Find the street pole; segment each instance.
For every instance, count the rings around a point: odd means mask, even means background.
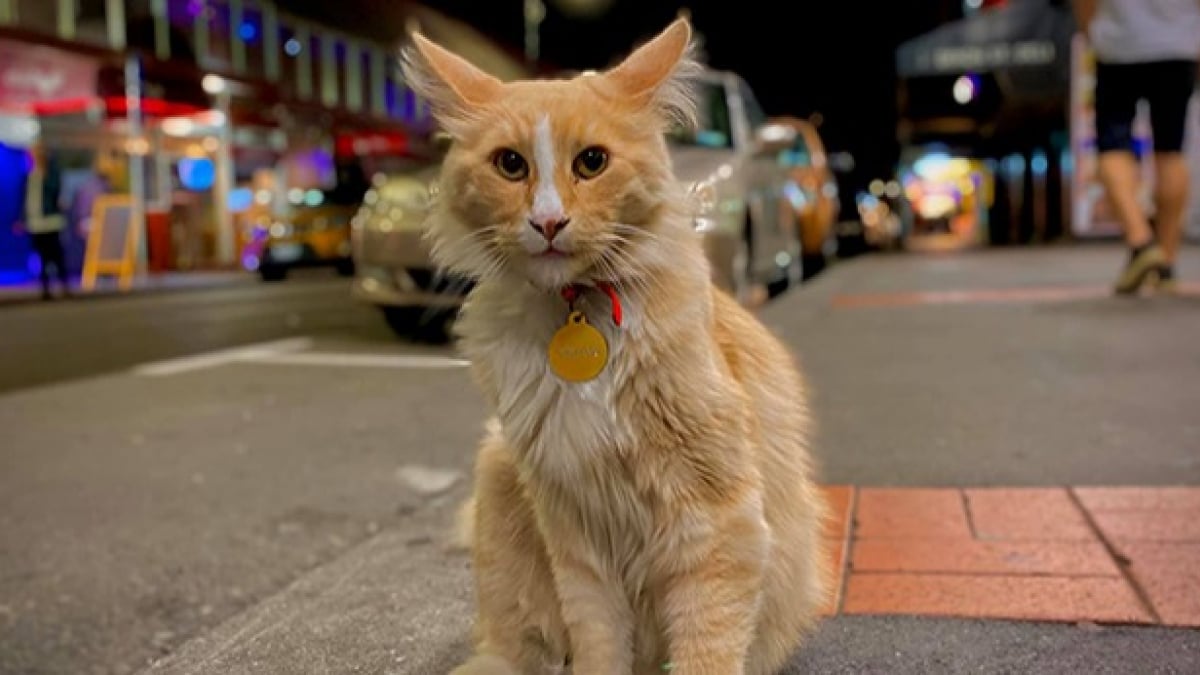
[[[524,5],[525,35],[525,53],[527,64],[531,66],[535,65],[539,58],[540,52],[540,25],[545,18],[546,8],[542,0],[525,0]]]
[[[228,206],[233,184],[233,138],[230,100],[231,94],[227,86],[216,93],[217,107],[223,119],[220,126],[219,143],[217,152],[216,181],[214,192],[215,209],[217,217],[217,247],[216,256],[219,264],[226,265],[234,263],[236,255],[233,218]]]
[[[127,56],[125,66],[125,86],[128,129],[128,141],[126,145],[128,163],[132,226],[138,232],[136,269],[140,274],[147,269],[147,234],[145,216],[145,180],[144,173],[147,144],[144,133],[141,104],[142,95],[141,86],[142,80],[140,62],[136,53],[132,53]]]

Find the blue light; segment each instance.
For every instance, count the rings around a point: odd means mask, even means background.
[[[238,35],[243,41],[249,42],[254,40],[258,34],[258,29],[253,23],[246,21],[239,26]]]
[[[951,158],[947,153],[940,151],[932,151],[917,160],[913,163],[913,170],[918,176],[927,177],[939,174],[944,171],[949,165]]]
[[[697,144],[706,147],[723,148],[727,146],[728,142],[727,136],[723,132],[712,130],[702,130],[696,133],[695,138]]]
[[[213,161],[207,158],[198,158],[186,157],[179,160],[178,165],[178,171],[181,183],[186,189],[197,191],[203,191],[211,188],[215,179],[215,167]]]
[[[244,212],[252,206],[254,200],[253,191],[249,188],[237,188],[230,191],[228,198],[228,207],[231,212],[236,213]]]
[[[27,257],[30,252],[30,239],[23,233],[13,232],[12,223],[23,218],[24,194],[26,175],[29,165],[28,154],[22,149],[0,143],[0,286],[12,283],[24,283],[29,277]]]
[[[302,48],[300,42],[294,38],[289,38],[284,45],[284,50],[287,55],[294,57],[300,54]]]
[[[1037,175],[1043,175],[1047,171],[1048,165],[1048,160],[1045,154],[1041,152],[1037,152],[1032,156],[1030,163],[1030,167],[1033,173]]]

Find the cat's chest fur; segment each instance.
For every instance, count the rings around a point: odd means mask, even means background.
[[[483,288],[466,307],[460,322],[461,350],[469,358],[506,439],[521,456],[522,463],[551,480],[570,481],[591,462],[596,462],[634,444],[635,432],[617,413],[616,399],[630,376],[623,359],[626,343],[637,330],[636,308],[626,302],[623,326],[613,325],[607,299],[596,293],[589,293],[576,305],[606,340],[609,354],[607,366],[596,378],[585,382],[567,382],[556,375],[549,366],[548,347],[555,333],[564,326],[568,312],[566,303],[552,294],[527,291],[503,293]]]

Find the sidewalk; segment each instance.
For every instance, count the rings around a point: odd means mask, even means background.
[[[1200,288],[1188,283],[1179,297],[1113,298],[1107,290],[1125,254],[1111,245],[958,254],[875,256],[848,261],[763,309],[763,319],[796,348],[812,385],[822,478],[840,517],[828,532],[841,575],[829,617],[787,672],[852,673],[1185,673],[1200,665],[1200,323]],[[467,487],[457,484],[405,520],[160,661],[148,673],[250,673],[353,672],[425,675],[444,673],[467,655],[473,602],[467,557],[446,545],[453,514]],[[1183,280],[1200,280],[1200,251],[1189,249],[1178,267]]]
[[[155,273],[136,276],[131,290],[125,291],[119,289],[114,279],[106,278],[99,281],[94,291],[86,292],[80,289],[78,276],[71,279],[71,291],[75,299],[84,299],[98,297],[118,297],[124,295],[214,288],[256,282],[257,276],[245,271],[192,271]],[[41,301],[41,287],[36,278],[24,283],[0,285],[0,305],[25,303]],[[61,290],[56,279],[52,284],[51,290],[55,300],[61,300]]]

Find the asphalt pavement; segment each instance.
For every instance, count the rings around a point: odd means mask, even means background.
[[[239,284],[223,279],[212,287],[172,291],[141,292],[126,296],[107,294],[46,302],[31,300],[0,307],[0,344],[5,358],[0,359],[0,393],[48,383],[119,371],[135,364],[291,336],[308,335],[332,335],[379,342],[391,337],[377,310],[349,301],[350,283],[323,270],[301,271],[284,283],[264,284],[248,273]]]
[[[0,430],[0,673],[440,673],[465,656],[472,603],[467,560],[447,542],[454,509],[467,491],[472,451],[481,430],[483,405],[453,347],[410,344],[392,336],[376,312],[352,303],[343,279],[295,279],[285,284],[0,308]],[[967,485],[1200,484],[1200,343],[1200,304],[1193,296],[1131,300],[1084,292],[1065,300],[1041,301],[1040,288],[1104,289],[1122,254],[1110,246],[941,256],[878,256],[846,262],[763,308],[762,318],[795,347],[813,384],[823,482],[863,485],[958,486]],[[1200,634],[1193,630],[906,617],[839,616],[826,622],[788,672],[878,673],[1188,673],[1200,668]],[[1200,256],[1190,250],[1180,272],[1200,280]],[[908,291],[949,291],[959,296],[910,297]],[[994,301],[998,287],[1027,293]]]

